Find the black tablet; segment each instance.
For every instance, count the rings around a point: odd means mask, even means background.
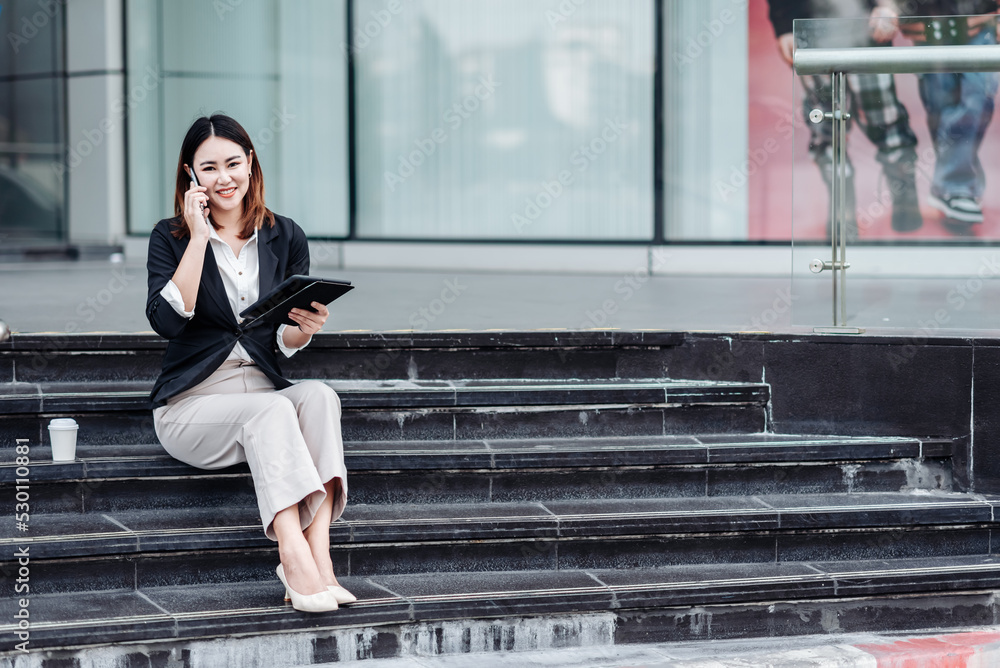
[[[288,318],[288,313],[294,308],[313,310],[310,304],[316,301],[327,305],[354,288],[349,281],[313,277],[302,275],[294,275],[281,283],[269,293],[240,313],[246,324],[260,320],[267,322],[297,326],[295,322]]]

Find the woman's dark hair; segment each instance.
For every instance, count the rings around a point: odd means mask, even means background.
[[[220,114],[215,114],[209,117],[201,117],[195,120],[185,135],[178,160],[174,204],[175,216],[182,217],[184,208],[184,195],[190,187],[191,179],[184,167],[185,164],[193,166],[195,152],[204,141],[213,136],[217,136],[232,141],[240,146],[247,157],[254,155],[256,164],[252,166],[248,190],[243,201],[242,229],[238,238],[247,239],[266,223],[270,226],[274,226],[274,214],[265,207],[263,175],[259,157],[253,149],[252,140],[244,128],[233,118]],[[174,223],[173,236],[179,239],[189,234],[186,224],[180,218]],[[209,220],[216,229],[218,228],[210,216]]]

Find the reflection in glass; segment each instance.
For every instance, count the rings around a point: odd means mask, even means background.
[[[62,89],[63,56],[62,51],[62,4],[19,0],[3,3],[0,22],[5,42],[0,50],[0,244],[61,239],[63,232],[64,183],[61,177],[64,151],[64,103]]]
[[[0,50],[0,77],[7,77],[31,75],[49,75],[63,69],[62,46],[63,2],[56,0],[4,0],[0,5],[0,24],[3,40]]]
[[[177,156],[184,133],[197,116],[223,112],[237,119],[251,135],[265,179],[268,208],[294,219],[312,237],[344,237],[348,233],[347,60],[340,36],[346,34],[346,0],[263,0],[251,3],[208,3],[197,0],[179,0],[166,3],[153,0],[130,0],[127,6],[127,90],[139,92],[151,71],[160,78],[154,89],[135,97],[129,111],[129,228],[132,233],[145,233],[161,218],[173,216],[173,190]]]
[[[652,123],[653,5],[649,0],[595,0],[582,4],[543,0],[416,0],[398,5],[395,14],[381,0],[357,0],[354,17],[357,123],[357,215],[359,236],[394,238],[594,239],[649,239],[652,235]]]
[[[761,182],[764,195],[786,187],[781,172],[774,173],[769,141],[775,141],[771,128],[762,142],[749,144],[748,132],[754,125],[756,109],[749,102],[748,32],[749,8],[765,4],[710,0],[698,1],[673,0],[663,3],[664,71],[664,224],[667,240],[694,240],[745,241],[748,237],[752,188]],[[766,160],[749,161],[763,150]]]

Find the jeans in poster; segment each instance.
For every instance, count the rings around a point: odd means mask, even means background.
[[[936,160],[931,192],[939,198],[968,197],[978,200],[983,194],[985,177],[978,153],[984,135],[993,115],[994,101],[1000,75],[994,72],[976,73],[933,73],[920,75],[920,94],[927,113],[928,124],[935,150]],[[996,44],[996,28],[984,28],[981,32],[970,39],[970,44]]]

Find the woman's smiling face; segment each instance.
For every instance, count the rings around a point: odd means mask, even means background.
[[[239,145],[233,141],[212,135],[195,150],[193,165],[199,184],[207,189],[210,213],[237,210],[242,211],[243,199],[247,192],[249,184],[252,155],[247,156]]]

